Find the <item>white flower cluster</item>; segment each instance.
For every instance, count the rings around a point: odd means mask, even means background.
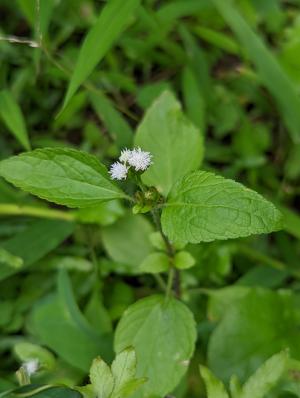
[[[141,151],[143,150],[139,147],[132,150],[126,149],[122,150],[118,161],[112,164],[109,172],[112,179],[121,180],[126,179],[128,171],[129,171],[130,167],[133,167],[135,171],[145,171],[152,163],[152,156],[150,152]]]
[[[39,361],[36,359],[32,359],[30,360],[29,360],[22,365],[23,369],[25,370],[28,375],[29,376],[34,375],[32,374],[36,373],[39,368]]]

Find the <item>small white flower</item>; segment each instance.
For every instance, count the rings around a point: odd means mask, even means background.
[[[123,164],[119,162],[116,162],[111,165],[109,173],[110,173],[112,179],[121,180],[126,179],[128,171],[128,167]]]
[[[36,359],[31,359],[24,363],[22,366],[29,376],[30,376],[35,373],[36,373],[39,367],[39,361]]]
[[[136,171],[140,171],[138,170],[145,171],[152,163],[152,156],[150,152],[145,152],[144,150],[143,152],[141,148],[136,148],[131,151],[131,154],[128,160],[129,165],[133,166]]]
[[[120,161],[126,164],[129,160],[132,154],[132,151],[126,148],[125,149],[121,151],[121,154],[119,158]]]

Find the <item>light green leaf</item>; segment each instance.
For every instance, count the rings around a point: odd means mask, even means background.
[[[289,358],[289,354],[287,350],[286,350],[274,355],[258,368],[254,374],[247,380],[243,387],[242,391],[241,398],[264,398],[268,393],[279,381],[283,377],[284,373],[288,370]]]
[[[3,248],[0,247],[0,265],[1,263],[13,268],[17,269],[23,266],[23,260],[21,257],[15,256]]]
[[[30,150],[30,144],[28,139],[28,135],[25,122],[24,117],[21,110],[19,106],[9,91],[5,90],[0,91],[0,115],[4,122],[7,127],[10,131],[18,140],[21,144],[26,150]]]
[[[162,225],[164,232],[172,242],[177,240],[192,243],[207,242],[219,239],[225,239],[243,237],[253,234],[272,232],[281,228],[281,213],[269,202],[257,193],[232,180],[226,179],[209,172],[201,171],[196,171],[181,179],[174,187],[162,212]]]
[[[138,390],[147,380],[146,378],[140,378],[138,379],[134,379],[130,380],[125,384],[123,386],[120,390],[118,395],[112,395],[112,398],[124,398],[128,396],[130,396]]]
[[[190,268],[194,266],[196,261],[195,260],[194,258],[189,252],[185,251],[180,251],[175,255],[174,262],[174,266],[178,269],[186,269]]]
[[[38,345],[34,344],[25,341],[18,343],[14,347],[14,351],[18,358],[23,362],[25,362],[33,359],[37,359],[40,367],[50,370],[54,368],[56,361],[54,355],[48,350]]]
[[[134,348],[127,348],[118,354],[112,364],[111,369],[114,380],[114,387],[112,397],[116,398],[120,396],[120,392],[124,387],[129,382],[134,379],[136,372],[136,354]]]
[[[83,207],[96,205],[102,202],[109,200],[127,197],[122,191],[110,181],[105,166],[100,163],[97,158],[89,154],[72,149],[56,148],[46,148],[32,151],[4,160],[0,164],[0,175],[16,186],[24,190],[49,201],[64,205],[71,207]]]
[[[90,371],[90,378],[94,391],[98,398],[106,398],[110,397],[112,391],[114,386],[114,381],[111,369],[109,367],[99,356],[98,358],[94,359]]]
[[[115,337],[115,349],[118,352],[129,346],[135,347],[138,360],[137,363],[137,377],[147,377],[148,381],[141,389],[143,397],[154,395],[160,396],[164,396],[175,388],[186,371],[188,364],[193,352],[196,338],[195,322],[192,314],[184,304],[175,299],[171,298],[167,300],[161,296],[150,296],[135,303],[126,310],[120,322],[117,327]]]
[[[213,373],[207,368],[203,366],[200,366],[200,371],[201,375],[205,382],[207,393],[207,398],[229,398],[229,396],[227,392],[223,383],[215,377]]]
[[[124,214],[124,210],[121,205],[120,201],[114,200],[115,201],[104,202],[94,207],[88,207],[79,209],[75,214],[76,219],[83,223],[93,223],[98,224],[104,226],[111,225]]]
[[[167,195],[174,183],[181,177],[200,166],[203,155],[203,142],[201,133],[183,114],[179,103],[171,92],[165,91],[153,104],[146,113],[142,121],[137,130],[134,144],[149,152],[153,155],[153,163],[143,175],[142,178],[145,184],[155,186],[162,194]]]
[[[140,0],[110,0],[104,7],[97,21],[88,33],[81,47],[75,68],[71,78],[64,102],[63,108],[66,106],[79,87],[85,80],[108,51],[109,50],[125,28],[135,9],[139,4]]]
[[[153,253],[148,256],[145,259],[142,263],[139,269],[143,272],[148,273],[154,274],[158,273],[165,272],[169,269],[169,260],[168,256],[164,253]]]
[[[299,310],[296,297],[288,291],[279,292],[263,289],[252,289],[249,293],[230,304],[225,311],[220,323],[214,330],[210,338],[208,349],[208,358],[209,366],[216,375],[224,380],[229,380],[234,373],[244,381],[266,360],[275,353],[289,347],[292,358],[300,359],[300,346],[298,329],[299,319]],[[281,372],[279,364],[274,367],[274,372]],[[260,370],[257,376],[261,377]],[[263,376],[267,381],[267,375]]]
[[[296,90],[276,59],[256,33],[251,28],[239,13],[231,1],[217,0],[211,0],[225,20],[234,32],[240,41],[244,49],[246,50],[257,69],[262,82],[266,86],[277,102],[281,113],[292,138],[296,142],[300,142],[300,99]]]

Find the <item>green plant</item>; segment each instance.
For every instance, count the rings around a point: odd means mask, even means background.
[[[300,165],[299,70],[299,0],[125,0],[1,0],[0,65],[0,397],[68,398],[123,398],[213,398],[229,396],[233,398],[299,398],[300,321],[299,294],[300,219],[298,214]]]
[[[196,243],[242,237],[254,234],[271,232],[281,228],[281,214],[273,205],[257,193],[235,182],[206,171],[198,171],[203,150],[199,132],[184,116],[177,101],[170,92],[164,92],[147,112],[137,130],[136,139],[137,149],[123,150],[118,161],[112,165],[109,176],[104,165],[93,156],[73,149],[55,148],[38,149],[1,161],[0,174],[8,181],[32,194],[61,205],[81,208],[98,205],[109,200],[127,200],[134,214],[150,213],[157,231],[154,237],[154,250],[143,261],[138,271],[153,274],[165,291],[165,295],[155,295],[141,299],[126,310],[116,330],[114,345],[117,353],[132,345],[136,349],[138,357],[138,375],[149,379],[142,388],[146,396],[155,395],[164,396],[172,391],[185,373],[193,353],[196,339],[196,329],[192,312],[179,299],[181,295],[180,280],[182,271],[196,265],[193,257],[186,247],[188,243]],[[134,187],[131,194],[117,186],[112,180],[130,180]],[[153,138],[159,128],[160,132],[158,141]]]

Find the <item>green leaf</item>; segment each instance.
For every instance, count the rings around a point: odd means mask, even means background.
[[[19,106],[10,92],[6,90],[2,90],[0,93],[0,115],[7,127],[13,135],[17,138],[20,143],[26,150],[30,150],[30,145],[29,141],[25,122],[24,117],[21,110]]]
[[[189,252],[185,251],[180,251],[175,255],[174,262],[174,266],[178,269],[187,269],[193,267],[195,264],[195,260],[194,258]]]
[[[124,210],[120,202],[121,201],[113,200],[114,201],[104,202],[94,207],[88,207],[79,209],[75,214],[75,219],[83,223],[93,223],[104,226],[110,225],[114,223],[119,218],[124,215]]]
[[[1,247],[16,257],[20,257],[23,261],[23,267],[19,268],[15,268],[1,263],[0,277],[0,281],[32,265],[54,249],[60,244],[69,236],[71,235],[74,229],[74,224],[69,222],[54,220],[47,220],[39,220],[34,222],[10,239],[2,243],[1,242]]]
[[[284,373],[288,370],[289,358],[289,354],[287,350],[286,350],[274,355],[263,364],[258,369],[247,381],[244,385],[242,391],[241,398],[264,398],[268,393],[279,381],[283,377]]]
[[[98,19],[95,24],[90,30],[85,38],[80,50],[76,65],[70,81],[64,102],[63,108],[66,106],[79,87],[85,80],[104,56],[110,49],[125,28],[135,9],[139,5],[140,1],[138,0],[129,0],[125,1],[121,0],[110,0],[104,7]]]
[[[56,361],[54,355],[49,351],[41,346],[24,341],[24,342],[17,343],[14,347],[14,351],[18,358],[23,362],[25,362],[34,359],[38,360],[40,366],[44,369],[50,370],[54,369]]]
[[[207,393],[207,398],[229,398],[229,396],[227,392],[223,383],[215,377],[213,373],[207,368],[203,366],[200,366],[200,371],[201,375],[205,382]]]
[[[186,66],[183,71],[182,78],[182,88],[185,106],[187,115],[194,124],[204,133],[205,127],[205,104],[203,96],[200,90],[199,83],[191,67]]]
[[[61,270],[58,281],[58,287],[59,295],[50,296],[36,305],[33,311],[32,316],[33,330],[40,340],[43,343],[54,351],[67,362],[77,368],[86,371],[90,368],[91,361],[99,354],[108,360],[112,357],[111,340],[111,335],[94,329],[87,321],[78,308],[67,273]]]
[[[55,296],[51,296],[36,306],[32,314],[32,325],[34,333],[40,340],[44,344],[55,352],[61,358],[74,367],[85,372],[89,370],[93,358],[100,354],[106,358],[111,358],[111,340],[109,335],[96,336],[89,333],[76,322],[65,309],[59,297]]]
[[[116,398],[120,396],[120,392],[128,383],[134,379],[136,372],[136,354],[134,348],[127,348],[118,354],[116,358],[113,362],[111,368],[114,380],[114,388],[113,392],[112,397]]]
[[[142,396],[148,396],[152,395],[164,396],[175,388],[186,371],[190,359],[193,353],[196,337],[195,321],[192,314],[184,304],[173,298],[167,299],[161,296],[151,296],[138,301],[127,309],[117,327],[115,337],[115,348],[118,353],[128,346],[135,347],[138,360],[137,363],[137,377],[147,377],[149,381],[141,388]]]
[[[0,247],[0,264],[5,264],[9,266],[10,267],[17,269],[23,266],[23,259],[20,257],[15,256],[3,248]]]
[[[112,391],[114,386],[114,381],[113,376],[111,370],[107,364],[99,357],[94,359],[90,370],[90,378],[94,391],[98,398],[106,398],[110,397]]]
[[[56,387],[45,385],[46,386],[34,385],[27,385],[17,389],[12,393],[7,396],[7,398],[29,397],[40,398],[82,398],[82,396],[79,392],[69,388],[65,387]]]
[[[118,395],[112,395],[112,398],[124,398],[128,396],[130,396],[138,390],[147,380],[146,378],[140,378],[138,379],[132,379],[130,380],[125,384],[123,386],[120,390]]]
[[[253,234],[272,232],[281,228],[281,213],[269,202],[257,193],[232,180],[226,179],[209,172],[201,171],[196,171],[181,179],[174,187],[162,212],[162,225],[164,232],[171,241],[180,241],[194,243],[207,242],[219,239],[225,239],[243,237]]]
[[[97,114],[107,127],[109,132],[114,140],[116,141],[116,145],[120,148],[126,147],[131,145],[133,138],[133,132],[130,126],[127,122],[125,118],[115,109],[113,104],[105,95],[98,91],[96,92],[90,93],[90,97],[91,103],[94,109]]]
[[[153,104],[146,113],[142,121],[137,130],[135,138],[135,145],[149,152],[153,155],[153,163],[149,168],[142,176],[144,183],[151,186],[155,186],[162,194],[167,195],[175,182],[181,177],[200,166],[203,155],[203,140],[200,132],[183,114],[179,103],[171,92],[165,91]]]
[[[145,259],[142,263],[139,269],[143,272],[148,273],[154,274],[158,273],[165,272],[169,269],[169,260],[168,256],[164,253],[153,253],[148,256]]]
[[[104,201],[127,197],[122,191],[110,181],[105,166],[100,163],[97,158],[89,154],[71,149],[57,148],[48,148],[44,149],[39,149],[29,152],[4,160],[0,164],[0,175],[16,186],[39,197],[55,203],[72,207],[79,207],[94,206]]]
[[[256,33],[251,28],[239,13],[231,1],[215,0],[211,0],[225,20],[234,32],[240,41],[244,49],[246,50],[257,69],[262,82],[268,89],[277,101],[279,108],[292,139],[296,142],[300,142],[300,99],[296,90],[276,59]]]
[[[228,305],[220,322],[211,335],[208,348],[208,358],[209,366],[216,375],[224,380],[229,380],[232,375],[236,374],[240,380],[245,380],[266,360],[275,353],[289,347],[292,358],[300,359],[300,346],[298,329],[299,325],[299,307],[295,296],[286,290],[280,293],[263,289],[251,289],[248,294]]]
[[[139,267],[142,262],[152,251],[149,237],[153,230],[152,226],[144,216],[128,214],[112,225],[102,229],[102,238],[104,247],[111,258],[115,261],[129,266],[128,272],[135,273],[139,272]]]

